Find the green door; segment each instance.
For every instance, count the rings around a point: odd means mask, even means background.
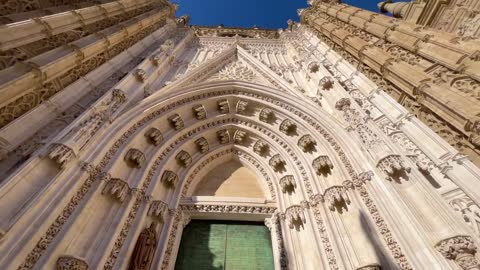
[[[182,237],[175,268],[177,270],[274,270],[273,257],[270,232],[266,226],[261,223],[231,222],[209,221],[192,221],[184,230]]]

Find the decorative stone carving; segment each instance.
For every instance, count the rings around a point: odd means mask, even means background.
[[[156,146],[160,144],[163,140],[163,136],[162,132],[159,129],[151,127],[145,134],[145,138],[146,137],[148,142]]]
[[[233,137],[236,144],[242,144],[246,141],[247,137],[247,132],[246,132],[242,130],[236,130]]]
[[[295,189],[297,186],[293,175],[289,175],[282,177],[279,181],[279,183],[282,188],[282,192],[285,193],[286,193]]]
[[[225,130],[221,130],[217,131],[217,136],[221,144],[228,144],[230,141],[230,135],[228,130],[224,129]]]
[[[197,120],[202,120],[207,118],[207,113],[203,105],[199,104],[193,107],[193,112]]]
[[[137,168],[141,168],[145,162],[146,160],[146,158],[143,152],[137,149],[133,148],[132,148],[128,150],[124,158],[125,161],[131,166]]]
[[[449,203],[455,211],[461,214],[465,223],[469,225],[474,231],[476,235],[480,235],[480,208],[472,199],[465,195],[464,196],[451,200]]]
[[[113,114],[117,111],[121,104],[125,103],[126,97],[124,93],[121,90],[115,89],[112,92],[112,96],[106,101],[102,102],[96,106],[90,116],[73,128],[58,142],[54,143],[49,152],[49,158],[55,161],[63,168],[78,155],[79,151],[85,146],[104,123],[111,118]]]
[[[176,155],[176,159],[179,164],[184,167],[188,167],[192,162],[192,158],[190,154],[187,152],[183,150],[182,150]]]
[[[268,154],[269,150],[269,146],[265,141],[261,140],[257,140],[253,147],[254,152],[261,156],[264,156]]]
[[[150,270],[156,250],[157,242],[157,235],[156,228],[157,224],[154,222],[152,222],[149,228],[145,228],[140,234],[135,245],[130,261],[129,265],[128,270]]]
[[[184,122],[180,114],[175,114],[171,116],[168,119],[171,125],[175,130],[179,130],[183,128],[184,128]]]
[[[292,205],[286,209],[285,214],[286,220],[288,225],[291,230],[295,227],[298,229],[304,226],[302,225],[306,223],[306,218],[304,213],[304,209],[299,205]]]
[[[62,256],[58,258],[56,265],[56,270],[88,270],[88,265],[84,260],[71,256]]]
[[[356,269],[359,270],[382,270],[381,266],[377,264],[373,264],[371,265],[363,266]]]
[[[342,211],[339,209],[343,208],[347,209],[349,204],[351,203],[350,199],[348,195],[348,191],[342,186],[332,186],[325,191],[324,195],[324,199],[327,204],[328,208],[332,211],[333,211],[338,208],[338,211]]]
[[[59,164],[61,168],[63,168],[71,161],[76,158],[76,156],[72,148],[62,144],[53,144],[50,149],[50,151],[48,155],[50,159],[54,160],[57,164]]]
[[[387,177],[386,179],[390,181],[395,180],[408,180],[408,174],[411,170],[411,168],[407,166],[399,155],[391,155],[384,158],[379,161],[377,167],[385,173]]]
[[[322,175],[330,174],[332,169],[333,169],[333,164],[328,156],[319,156],[319,157],[315,159],[312,163],[313,168],[316,170],[317,174],[324,174]]]
[[[322,89],[323,90],[327,91],[333,88],[334,84],[334,82],[333,78],[329,76],[324,76],[319,82],[319,84]]]
[[[172,39],[167,39],[160,47],[160,51],[163,53],[167,54],[167,55],[174,49],[175,43]]]
[[[152,201],[149,208],[148,212],[148,216],[154,217],[155,218],[161,222],[163,222],[165,221],[165,217],[168,213],[168,204],[162,201]]]
[[[313,138],[312,136],[307,134],[301,137],[298,142],[298,146],[305,152],[311,152],[315,150],[316,142]]]
[[[286,162],[281,158],[280,154],[275,154],[269,161],[269,165],[277,172],[285,171]]]
[[[230,110],[229,107],[229,101],[227,100],[220,100],[222,101],[218,101],[218,109],[221,114],[228,114]]]
[[[178,176],[174,172],[167,170],[165,170],[161,178],[161,182],[162,182],[168,186],[173,188],[178,180]]]
[[[256,206],[234,205],[221,205],[199,204],[193,205],[180,205],[180,209],[184,212],[188,212],[221,213],[240,213],[257,214],[261,214],[263,215],[268,214],[272,214],[276,211],[276,207],[264,206]]]
[[[123,202],[128,194],[130,190],[128,183],[127,183],[122,180],[118,178],[112,178],[108,181],[107,181],[102,191],[102,194],[108,194],[115,199],[121,202]]]
[[[367,181],[371,181],[374,175],[372,171],[366,171],[368,172],[363,172],[358,175],[357,178],[353,179],[353,181],[354,185],[358,187],[361,186],[367,182]]]
[[[209,151],[209,144],[207,140],[203,137],[199,138],[200,139],[195,140],[195,144],[197,145],[197,149],[201,152],[199,153],[205,153]]]
[[[296,133],[297,126],[289,119],[285,119],[281,124],[279,128],[280,131],[285,134],[290,136]]]
[[[479,269],[480,267],[479,263],[475,256],[477,249],[473,240],[470,236],[465,236],[461,235],[440,241],[435,247],[446,259],[453,260],[458,264],[461,268],[466,270]]]
[[[237,103],[236,108],[236,113],[240,114],[246,111],[248,106],[248,102],[243,100],[239,100]]]
[[[260,113],[259,116],[259,120],[266,123],[272,123],[275,119],[275,115],[273,111],[269,108],[263,108]]]
[[[146,70],[141,69],[136,69],[134,73],[135,77],[138,81],[143,83],[143,81],[144,83],[147,77],[147,75],[145,71]]]

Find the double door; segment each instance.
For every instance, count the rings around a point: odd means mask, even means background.
[[[230,222],[208,221],[196,221],[194,220],[184,229],[175,267],[175,270],[274,270],[273,256],[270,231],[264,224],[260,223]]]

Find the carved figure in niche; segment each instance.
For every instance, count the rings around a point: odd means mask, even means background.
[[[140,234],[137,241],[131,257],[129,266],[127,270],[149,270],[151,266],[154,257],[157,244],[157,240],[156,223],[152,222],[149,228],[145,228]]]

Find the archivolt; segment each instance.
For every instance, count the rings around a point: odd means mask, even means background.
[[[167,118],[175,113],[191,112],[191,108],[199,102],[214,102],[220,99],[245,100],[255,105],[270,108],[284,117],[288,117],[302,128],[302,132],[312,135],[326,155],[330,156],[343,177],[348,177],[355,182],[358,178],[356,171],[348,156],[353,157],[353,153],[362,153],[354,142],[344,140],[349,137],[340,125],[316,105],[286,93],[282,93],[270,88],[249,83],[232,81],[225,81],[203,84],[180,90],[163,98],[160,92],[148,98],[130,110],[122,114],[122,118],[116,119],[104,134],[97,134],[97,138],[102,137],[96,145],[91,145],[85,149],[85,160],[90,164],[99,164],[91,171],[91,177],[82,187],[82,191],[91,187],[91,181],[97,179],[101,172],[107,172],[118,162],[122,162],[123,155],[134,143],[134,139],[143,135],[154,121],[167,121]],[[209,119],[196,121],[192,128],[175,131],[170,130],[163,145],[153,153],[148,154],[148,163],[141,172],[134,173],[141,178],[138,189],[138,194],[111,253],[105,268],[110,269],[113,265],[138,210],[154,178],[160,177],[161,167],[176,155],[172,154],[182,145],[191,138],[206,132],[218,130],[221,125],[243,128],[275,145],[275,149],[301,179],[297,179],[300,185],[304,185],[309,199],[312,200],[328,186],[310,181],[317,178],[310,168],[311,158],[306,158],[297,147],[291,147],[292,139],[278,131],[273,125],[255,120],[247,116],[238,115],[234,117],[230,111],[226,116],[219,116]],[[377,220],[376,224],[385,240],[391,243],[392,236],[364,187],[360,192],[368,209]],[[80,197],[68,204],[61,218],[66,220],[85,193],[81,192]],[[328,238],[324,231],[323,224],[317,219],[326,249],[330,246]],[[394,240],[393,245],[388,245],[392,252],[397,252],[396,256],[401,262],[403,255],[397,255],[400,249]],[[65,222],[52,224],[51,229],[58,231]],[[365,171],[371,168],[362,168],[360,164],[354,164],[358,171]],[[40,251],[45,250],[50,241],[41,243]],[[38,256],[39,249],[35,248],[29,256]],[[356,160],[368,160],[357,155]],[[179,194],[180,188],[174,191]],[[331,256],[329,260],[336,260]],[[92,165],[86,167],[92,169]],[[188,179],[182,183],[188,183]]]

